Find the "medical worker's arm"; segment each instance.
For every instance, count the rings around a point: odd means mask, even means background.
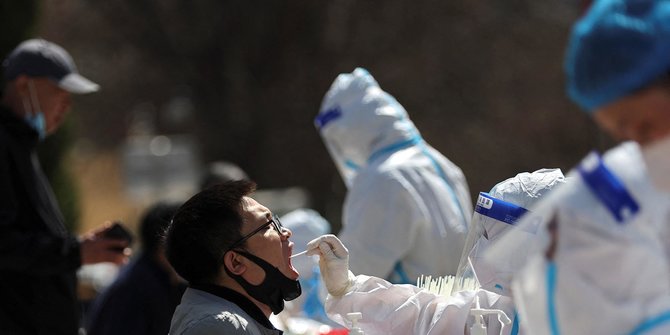
[[[344,320],[347,313],[360,312],[364,315],[359,324],[367,335],[382,334],[420,334],[424,335],[435,334],[463,334],[468,320],[469,312],[475,296],[479,296],[481,308],[498,308],[503,310],[509,315],[514,312],[511,300],[483,290],[461,292],[450,298],[433,294],[412,285],[395,285],[379,278],[362,275],[354,276],[344,265],[348,259],[347,248],[333,235],[326,235],[311,241],[308,245],[309,254],[319,254],[321,271],[325,283],[330,292],[325,305],[328,316],[342,325],[349,326]],[[497,325],[492,325],[488,334],[499,334]],[[509,333],[507,328],[504,333]]]
[[[418,203],[419,196],[408,182],[396,170],[388,173],[361,176],[357,180],[358,184],[353,187],[348,195],[344,210],[344,222],[342,230],[338,235],[352,254],[357,256],[351,259],[349,265],[354,273],[363,273],[379,277],[386,278],[392,271],[397,261],[403,258],[416,242],[416,236],[419,223],[427,220],[421,203]]]

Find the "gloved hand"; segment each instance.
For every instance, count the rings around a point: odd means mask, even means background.
[[[331,234],[327,234],[319,237],[311,241],[307,244],[307,255],[319,255],[319,264],[323,280],[329,293],[334,296],[341,296],[347,293],[355,280],[355,276],[349,270],[348,264],[349,256],[348,250],[336,236]]]

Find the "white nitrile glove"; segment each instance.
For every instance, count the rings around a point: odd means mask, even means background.
[[[355,280],[355,276],[350,272],[348,267],[349,253],[347,249],[335,235],[329,234],[318,237],[307,244],[307,255],[319,255],[319,264],[323,280],[329,293],[334,296],[341,296],[347,293]]]

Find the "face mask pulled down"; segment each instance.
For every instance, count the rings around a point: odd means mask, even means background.
[[[648,145],[643,146],[641,150],[643,158],[647,167],[647,170],[651,180],[655,187],[662,191],[670,192],[670,136],[665,137]]]
[[[235,250],[262,268],[265,273],[265,279],[258,285],[253,285],[240,276],[231,273],[224,264],[224,268],[227,274],[242,286],[249,295],[260,302],[269,306],[274,314],[280,313],[284,308],[284,301],[290,301],[295,299],[301,295],[302,291],[299,281],[290,279],[280,272],[278,268],[258,257],[249,253],[239,250]]]

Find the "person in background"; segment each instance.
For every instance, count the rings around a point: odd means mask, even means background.
[[[102,262],[125,263],[130,252],[127,241],[104,237],[112,225],[106,225],[78,237],[70,234],[65,227],[64,220],[50,186],[41,169],[35,150],[38,143],[59,128],[71,108],[71,95],[98,91],[98,85],[80,75],[70,55],[59,45],[40,39],[32,39],[19,44],[2,62],[2,97],[0,101],[0,187],[0,274],[0,325],[4,334],[76,334],[79,327],[79,314],[76,293],[76,271],[81,265]]]
[[[485,316],[486,334],[518,334],[518,324],[515,320],[514,304],[508,292],[497,293],[487,290],[486,283],[477,283],[477,289],[459,287],[456,291],[443,295],[428,291],[412,285],[395,285],[377,277],[361,274],[354,276],[347,263],[357,255],[349,252],[343,243],[333,235],[325,235],[308,243],[308,254],[319,254],[322,277],[329,293],[325,307],[329,316],[340,324],[348,326],[344,320],[348,313],[361,312],[362,316],[359,325],[366,335],[389,334],[405,335],[410,334],[469,334],[475,320],[470,311],[479,305],[482,309],[503,311],[510,321],[501,328],[497,314]],[[480,242],[487,242],[496,239],[496,235],[519,235],[515,220],[534,206],[537,201],[564,187],[565,179],[560,169],[543,169],[530,173],[520,173],[495,185],[489,193],[481,193],[474,218],[480,216],[488,220],[472,220],[480,225],[475,231]],[[472,249],[463,251],[469,261],[464,263],[474,265],[474,270],[478,275],[492,273],[496,275],[491,281],[506,284],[508,273],[518,270],[507,265],[502,272],[500,264],[488,269],[485,263],[476,263],[476,249],[484,247],[485,243],[471,243]],[[524,257],[523,246],[514,246],[514,257]],[[532,242],[535,237],[524,233],[524,243]]]
[[[571,99],[592,116],[597,124],[616,139],[633,141],[623,143],[601,155],[595,152],[588,155],[570,174],[575,181],[540,203],[535,214],[524,217],[519,225],[538,226],[546,241],[529,260],[514,281],[513,287],[523,327],[532,334],[670,334],[670,267],[668,255],[670,244],[670,89],[670,0],[600,0],[595,2],[573,27],[567,48],[565,66],[568,93]]]
[[[7,334],[74,334],[78,332],[80,316],[76,294],[76,271],[83,264],[106,262],[121,264],[126,263],[130,252],[127,240],[105,237],[112,226],[108,224],[77,237],[66,231],[64,220],[50,186],[41,169],[35,150],[40,141],[60,127],[71,107],[71,94],[82,94],[98,91],[98,85],[80,75],[70,55],[62,47],[42,39],[31,39],[20,44],[2,61],[2,96],[0,100],[0,198],[0,298],[0,329]]]
[[[301,296],[292,301],[288,302],[285,310],[280,316],[286,313],[290,316],[297,317],[304,317],[324,323],[330,323],[330,319],[326,315],[323,305],[326,292],[322,282],[316,257],[304,255],[292,259],[292,264],[301,275],[299,279],[301,286],[303,292]],[[330,223],[317,212],[313,209],[301,208],[292,211],[282,216],[282,221],[285,227],[289,229],[293,232],[294,254],[299,253],[306,250],[308,242],[320,236],[330,233],[331,229]]]
[[[347,193],[343,209],[343,227],[338,236],[357,258],[351,260],[351,269],[355,272],[386,278],[395,283],[413,283],[420,274],[455,275],[467,232],[472,209],[468,186],[461,169],[424,141],[403,107],[390,95],[381,89],[376,81],[365,69],[357,68],[351,73],[340,74],[335,80],[324,98],[319,112],[315,119],[315,124],[347,188]]]
[[[185,282],[179,278],[166,259],[164,247],[162,243],[164,233],[179,205],[174,203],[159,202],[148,209],[141,221],[140,234],[142,249],[138,256],[128,265],[122,269],[116,280],[94,301],[90,315],[90,322],[87,326],[87,335],[125,334],[130,335],[163,335],[168,333],[172,316],[186,287]]]
[[[291,264],[293,244],[289,239],[292,234],[269,209],[255,201],[250,195],[255,189],[255,182],[241,180],[212,186],[195,195],[180,207],[174,216],[166,235],[166,254],[169,261],[178,274],[190,283],[173,315],[170,330],[171,335],[218,334],[281,334],[269,320],[270,313],[279,314],[284,308],[284,302],[297,298],[301,293],[301,286],[298,280],[299,274]]]

